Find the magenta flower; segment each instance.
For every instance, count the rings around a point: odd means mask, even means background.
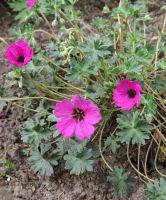
[[[28,64],[32,58],[33,56],[33,50],[25,40],[20,40],[10,45],[5,52],[4,55],[9,61],[12,64],[10,65],[14,65],[18,67],[22,67]]]
[[[141,97],[142,88],[139,82],[135,81],[127,80],[121,80],[118,84],[115,90],[114,91],[113,95],[113,99],[115,103],[115,105],[119,107],[123,110],[131,110],[136,104],[136,107],[138,107],[140,103]]]
[[[78,95],[74,95],[71,101],[66,99],[58,103],[57,104],[53,112],[55,116],[56,117],[60,120],[56,123],[56,127],[59,132],[66,138],[70,138],[75,135],[78,139],[83,140],[84,140],[91,137],[94,133],[95,129],[94,125],[98,123],[101,120],[101,116],[99,108],[89,100],[82,98]]]
[[[31,9],[34,7],[37,2],[37,0],[27,0],[26,2],[26,6]]]

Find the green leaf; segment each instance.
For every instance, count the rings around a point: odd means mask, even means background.
[[[5,94],[5,88],[2,86],[0,86],[0,97],[3,97]]]
[[[152,86],[154,86],[152,87],[160,92],[158,93],[165,93],[166,91],[166,80],[164,76],[157,76],[153,82]]]
[[[103,87],[104,86],[102,86],[97,83],[96,84],[88,85],[86,91],[87,89],[86,96],[90,98],[90,99],[94,99],[94,100],[100,97],[104,97],[105,95],[105,91]]]
[[[157,106],[156,102],[153,96],[148,94],[144,95],[143,94],[142,102],[144,105],[144,112],[147,114],[154,114],[156,112]]]
[[[47,119],[48,122],[56,122],[57,120],[57,119],[54,114],[52,114],[48,116]]]
[[[92,168],[94,161],[90,159],[92,156],[92,149],[85,149],[80,152],[78,152],[74,150],[69,150],[67,155],[64,156],[64,160],[66,161],[65,166],[65,168],[71,170],[70,173],[73,174],[79,175],[85,172],[86,171],[93,171],[93,166]]]
[[[84,59],[80,60],[77,60],[73,58],[74,59],[71,59],[70,67],[71,65],[70,71],[66,77],[66,79],[70,81],[71,82],[80,83],[84,83],[84,80],[90,76],[91,75],[97,75],[97,74],[99,67],[98,65],[93,66],[88,62],[89,61]]]
[[[125,172],[125,170],[121,168],[115,167],[108,177],[107,176],[107,180],[111,182],[113,186],[114,190],[114,194],[121,197],[122,198],[129,198],[129,197],[131,194],[133,190],[135,184],[135,180],[133,176],[131,176],[129,172]]]
[[[114,9],[111,11],[111,15],[115,18],[117,17],[117,13],[118,14],[123,17],[127,19],[127,18],[136,17],[139,19],[139,18],[144,17],[146,12],[147,12],[147,9],[145,5],[144,1],[138,1],[138,4],[137,2],[134,4],[132,4],[127,0],[125,2],[118,7]]]
[[[0,159],[0,176],[7,178],[15,169],[15,167],[13,163],[10,161],[12,160],[10,160],[6,157],[2,157],[4,158]]]
[[[158,69],[166,70],[166,59],[162,59],[158,61],[156,65]]]
[[[13,2],[9,3],[10,8],[13,9],[14,12],[19,12],[15,17],[16,20],[20,20],[20,22],[24,22],[30,17],[30,13],[32,13],[27,9],[26,5],[26,1],[24,0],[16,0],[18,1],[13,0]]]
[[[106,5],[105,5],[103,9],[103,13],[106,14],[110,13],[111,12],[109,7]]]
[[[161,10],[166,12],[166,5],[163,5],[161,8]]]
[[[118,132],[120,142],[128,144],[131,142],[133,144],[145,144],[145,140],[148,139],[149,139],[149,135],[152,127],[147,123],[139,113],[138,111],[134,112],[126,113],[119,115],[119,116],[117,120],[118,124],[118,127],[120,130],[119,134]]]
[[[27,143],[32,145],[39,146],[39,144],[42,140],[46,140],[50,138],[51,137],[51,133],[47,128],[43,128],[43,127],[45,124],[46,123],[42,120],[40,120],[34,119],[36,120],[29,119],[29,120],[25,122],[23,129],[21,133],[21,137],[24,143]]]
[[[166,200],[166,189],[165,184],[166,186],[166,180],[162,178],[161,177],[159,182],[156,181],[152,183],[153,182],[151,182],[147,184],[147,189],[146,187],[145,192],[149,200]]]
[[[54,138],[60,135],[59,131],[57,129],[56,131],[56,126],[54,125],[50,127],[50,131],[52,131],[52,135]]]
[[[112,43],[108,38],[104,37],[105,38],[98,36],[100,35],[95,35],[97,36],[89,37],[85,43],[80,43],[80,48],[84,53],[86,58],[87,58],[92,62],[98,62],[100,59],[101,57],[102,59],[106,56],[110,56],[112,54],[113,50]]]
[[[5,161],[5,163],[9,170],[12,171],[15,169],[14,165],[10,160],[6,158]]]
[[[116,151],[120,146],[121,145],[117,144],[117,139],[115,137],[111,136],[107,137],[107,138],[105,142],[105,148],[109,147],[114,154]]]
[[[31,166],[35,173],[39,172],[42,176],[51,176],[53,173],[53,166],[55,166],[59,163],[57,161],[59,158],[60,157],[55,154],[50,156],[48,152],[51,148],[51,145],[46,145],[42,144],[40,147],[40,151],[36,149],[31,152],[31,157],[30,155],[29,161],[31,165]]]
[[[7,75],[8,83],[10,86],[17,85],[21,88],[22,88],[22,72],[19,68],[18,70],[15,66],[15,69],[14,67],[12,72],[11,70]]]
[[[76,145],[76,143],[73,139],[69,139],[61,138],[56,144],[57,146],[56,151],[58,154],[58,155],[62,156],[72,147]]]
[[[50,107],[50,103],[48,101],[42,100],[41,100],[39,105],[36,110],[37,111],[38,111],[36,115],[34,115],[38,118],[46,117],[48,113],[48,111]]]
[[[0,99],[0,111],[1,113],[6,105],[7,105],[5,101],[1,101]]]
[[[21,11],[26,8],[26,4],[25,0],[19,0],[11,2],[10,1],[9,5],[13,10],[14,11],[16,12]]]
[[[107,28],[108,26],[108,22],[105,18],[101,17],[95,17],[97,18],[93,19],[92,24],[100,30],[103,30]]]
[[[1,167],[0,168],[0,177],[6,177],[7,174],[6,174],[5,170]]]

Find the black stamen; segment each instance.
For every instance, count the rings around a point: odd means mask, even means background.
[[[18,63],[24,63],[24,56],[19,56],[17,60]]]
[[[136,91],[134,89],[130,89],[130,91],[129,89],[127,93],[129,97],[130,98],[134,98],[136,95]]]
[[[78,121],[80,121],[84,119],[85,115],[84,111],[78,108],[75,108],[72,116],[74,116],[72,117]]]

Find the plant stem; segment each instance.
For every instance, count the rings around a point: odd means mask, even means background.
[[[29,97],[15,98],[0,98],[0,101],[7,101],[8,102],[13,101],[17,101],[29,99],[44,99],[49,101],[60,102],[57,100],[53,99],[41,96],[39,97]]]
[[[150,182],[154,182],[154,180],[149,178],[139,171],[137,169],[132,163],[129,155],[129,143],[127,146],[127,157],[128,161],[133,169],[140,175]]]
[[[87,91],[83,89],[81,88],[73,86],[75,85],[69,84],[69,83],[62,80],[62,78],[60,78],[57,76],[55,76],[55,79],[59,80],[59,81],[68,86],[74,89],[84,93]]]
[[[146,26],[145,22],[143,22],[143,26],[144,34],[144,47],[146,44]]]
[[[59,9],[58,11],[63,17],[66,21],[68,21],[71,26],[77,31],[78,35],[78,40],[79,38],[82,42],[83,40],[83,35],[80,31],[80,30],[79,26],[75,23],[74,23],[69,19],[68,18],[63,11]]]
[[[106,121],[104,121],[102,125],[102,128],[99,140],[99,149],[101,157],[104,162],[110,171],[113,171],[113,169],[108,163],[104,157],[101,146],[101,143],[102,137],[106,123]]]
[[[157,42],[156,47],[155,59],[154,64],[155,72],[154,76],[156,79],[157,71],[157,62],[159,49],[159,45],[161,41],[161,35],[160,35]],[[161,32],[161,34],[164,32],[166,24],[166,13],[165,15],[163,25]]]
[[[145,160],[144,166],[145,164],[144,171],[145,171],[145,175],[148,177],[147,172],[147,161],[149,153],[150,150],[153,143],[153,139],[152,139],[148,148],[148,149],[146,153]]]
[[[8,44],[4,38],[0,37],[0,41],[2,41],[5,45],[9,45]]]
[[[41,12],[40,13],[40,14],[46,23],[50,30],[52,34],[53,39],[56,41],[58,41],[58,39],[55,35],[55,33],[51,25],[44,14]]]
[[[119,28],[120,26],[119,30],[120,44],[120,51],[124,51],[124,44],[123,31],[123,19],[118,13],[118,18]],[[121,6],[123,2],[121,1],[123,0],[120,0],[119,4],[119,8]]]

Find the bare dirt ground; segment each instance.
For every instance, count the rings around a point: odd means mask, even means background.
[[[113,197],[111,184],[106,181],[106,176],[109,174],[102,160],[98,159],[93,173],[87,173],[81,176],[74,176],[69,174],[64,168],[64,164],[62,162],[57,168],[56,166],[54,176],[50,178],[41,177],[33,173],[28,163],[27,158],[23,155],[22,151],[24,147],[20,139],[20,130],[22,125],[28,116],[26,112],[19,108],[11,105],[8,110],[5,116],[0,116],[0,158],[6,153],[10,157],[16,168],[11,180],[0,179],[0,200],[75,200],[118,200],[118,198]],[[106,0],[99,2],[98,0],[94,5],[94,1],[87,1],[89,2],[82,1],[79,6],[85,12],[85,21],[89,22],[101,12],[102,8],[106,2]],[[9,37],[8,31],[12,23],[12,16],[8,9],[0,2],[0,37]],[[0,85],[3,85],[5,80],[4,76],[7,70],[6,65],[4,61],[3,54],[5,48],[4,44],[0,42]],[[144,187],[143,183],[138,183],[130,200],[147,200],[143,193]],[[159,11],[158,5],[156,0],[153,10],[151,7],[151,15],[155,16],[154,21],[155,26],[161,26],[162,16]],[[24,91],[12,87],[9,93],[19,96],[23,95]],[[154,25],[152,24],[151,30],[155,29]],[[154,37],[153,33],[151,37]]]

